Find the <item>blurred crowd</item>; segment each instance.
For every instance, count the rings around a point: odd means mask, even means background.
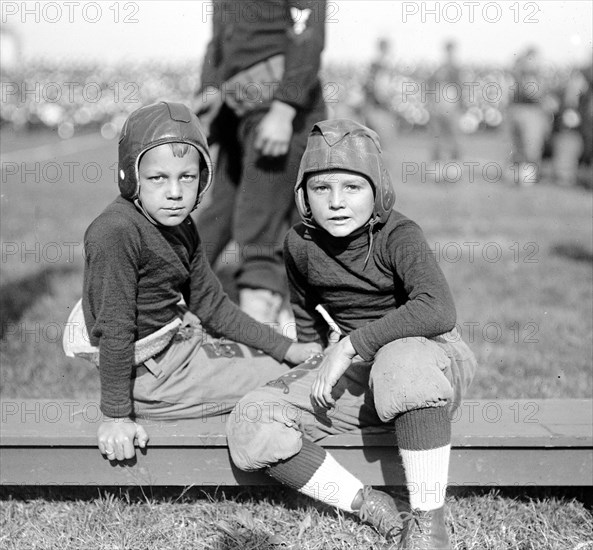
[[[543,64],[527,83],[519,82],[512,66],[481,66],[434,64],[414,64],[395,61],[387,43],[379,41],[376,58],[367,65],[346,63],[326,64],[323,71],[324,91],[328,105],[334,113],[348,114],[372,126],[373,114],[390,117],[398,131],[429,129],[445,110],[455,110],[454,126],[459,132],[467,134],[496,129],[511,121],[512,107],[518,96],[533,95],[547,120],[542,155],[548,155],[555,136],[568,134],[578,141],[580,163],[591,164],[592,92],[592,68],[561,67]],[[128,114],[140,106],[164,98],[174,101],[191,102],[199,83],[199,60],[173,63],[124,63],[113,65],[91,62],[26,63],[10,70],[2,69],[2,106],[0,124],[19,130],[50,128],[66,139],[89,130],[99,130],[106,139],[115,138]]]
[[[32,130],[40,128],[55,129],[62,138],[68,138],[86,131],[99,129],[104,137],[110,139],[117,135],[129,113],[143,105],[163,99],[185,102],[192,98],[199,85],[199,60],[175,64],[157,62],[139,63],[104,64],[99,62],[83,62],[27,63],[10,71],[2,69],[2,106],[0,121],[1,126],[10,125],[17,130]]]
[[[440,94],[447,94],[454,102],[455,90],[460,90],[460,101],[463,115],[460,125],[464,132],[473,133],[481,129],[496,128],[502,124],[514,93],[514,82],[511,69],[488,67],[472,67],[468,66],[461,69],[461,84],[457,87],[451,87],[449,92],[441,87]],[[435,71],[434,64],[393,66],[389,72],[380,76],[372,93],[376,103],[384,107],[396,117],[400,126],[426,126],[430,118],[430,101],[434,96],[431,91],[439,89],[426,84]],[[326,68],[326,79],[340,83],[340,94],[339,99],[354,109],[360,111],[364,111],[369,94],[366,85],[369,68],[345,65],[332,65]],[[550,66],[543,71],[541,84],[547,91],[547,106],[551,113],[559,112],[567,85],[571,78],[583,79],[587,70],[554,67]],[[571,127],[577,122],[573,120]]]

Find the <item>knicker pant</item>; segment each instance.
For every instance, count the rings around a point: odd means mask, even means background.
[[[188,311],[183,318],[184,324],[168,347],[161,353],[137,369],[132,388],[134,410],[136,417],[163,420],[188,418],[199,418],[226,414],[230,412],[239,400],[250,391],[289,371],[288,366],[279,362],[261,352],[239,343],[213,338],[204,331],[197,317]]]
[[[326,118],[325,107],[321,99],[312,109],[298,113],[293,123],[294,130],[288,153],[280,157],[263,157],[254,148],[257,127],[267,111],[255,111],[239,119],[229,108],[224,106],[216,122],[219,150],[211,202],[198,216],[198,229],[211,264],[215,261],[229,241],[234,240],[238,247],[236,254],[240,265],[236,282],[238,287],[263,288],[282,294],[287,292],[285,270],[282,257],[282,249],[285,233],[298,220],[293,191],[301,158],[306,146],[308,135],[314,123]]]

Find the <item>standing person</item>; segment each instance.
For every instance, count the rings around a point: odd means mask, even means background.
[[[212,165],[205,137],[196,116],[183,104],[161,102],[135,110],[125,122],[120,136],[118,184],[121,194],[89,225],[84,237],[85,257],[82,308],[90,342],[84,350],[99,367],[101,386],[101,410],[104,416],[98,428],[99,449],[109,460],[124,460],[135,456],[134,441],[145,447],[149,436],[136,418],[170,419],[199,417],[228,413],[239,398],[249,390],[286,371],[283,360],[298,364],[321,347],[295,343],[249,317],[230,301],[212,272],[204,253],[202,243],[189,214],[198,205],[212,178]],[[226,343],[220,335],[234,341]],[[183,297],[185,307],[178,305]]]
[[[512,71],[513,81],[508,112],[512,143],[512,157],[514,164],[514,176],[516,184],[528,186],[537,183],[541,177],[542,161],[545,141],[551,130],[552,117],[544,108],[543,101],[547,93],[545,89],[539,52],[535,47],[528,47],[524,53],[518,56]]]
[[[215,0],[212,4],[213,35],[205,56],[197,104],[198,114],[210,124],[210,142],[219,144],[219,149],[211,206],[197,218],[197,227],[204,241],[209,262],[214,263],[227,244],[232,241],[238,244],[239,268],[235,277],[241,309],[261,322],[276,323],[282,302],[287,293],[286,281],[282,257],[282,244],[285,233],[296,219],[292,188],[309,131],[313,124],[326,117],[321,84],[318,76],[325,39],[325,0],[255,0],[250,2]]]
[[[462,99],[462,82],[460,69],[457,62],[456,55],[457,44],[453,41],[447,41],[444,46],[445,60],[428,80],[426,94],[430,116],[429,123],[429,130],[432,140],[432,157],[435,162],[443,161],[458,160],[461,156],[459,132],[459,121],[461,113]]]
[[[396,130],[395,121],[392,111],[393,88],[392,81],[395,72],[391,42],[386,38],[382,38],[377,41],[377,52],[369,67],[364,88],[365,94],[365,101],[363,109],[364,124],[379,134],[384,133],[395,139]]]
[[[312,130],[296,182],[296,200],[302,221],[288,232],[285,243],[286,266],[299,339],[327,344],[325,320],[316,309],[320,304],[333,319],[334,331],[341,333],[341,339],[317,356],[265,386],[248,394],[238,403],[227,423],[227,434],[232,460],[242,470],[266,469],[268,474],[305,494],[355,514],[369,522],[389,540],[410,549],[451,549],[446,528],[444,503],[450,453],[451,405],[458,404],[473,376],[476,359],[455,331],[456,313],[449,287],[418,225],[392,208],[395,198],[376,133],[355,122],[343,119],[317,123]],[[316,442],[323,437],[357,428],[380,425],[395,429],[409,491],[412,514],[407,521],[388,494],[366,487]],[[248,414],[254,405],[261,415]]]

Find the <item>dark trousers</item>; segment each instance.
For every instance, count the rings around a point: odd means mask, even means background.
[[[305,149],[308,135],[314,123],[326,118],[325,104],[320,99],[312,109],[298,113],[293,122],[294,131],[288,153],[281,157],[262,157],[254,148],[256,128],[267,111],[255,111],[239,118],[227,107],[223,107],[212,128],[212,136],[219,145],[219,150],[210,204],[203,207],[197,218],[198,229],[209,260],[212,265],[228,243],[234,241],[237,247],[235,252],[239,265],[235,280],[237,288],[261,288],[284,294],[288,291],[282,255],[284,237],[290,226],[299,220],[294,199],[294,188],[301,158]]]

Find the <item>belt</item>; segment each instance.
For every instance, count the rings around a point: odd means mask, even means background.
[[[184,326],[180,326],[164,348],[152,356],[146,359],[141,363],[137,365],[132,375],[132,378],[138,378],[148,373],[152,373],[149,368],[146,367],[145,363],[151,360],[156,360],[165,354],[174,342],[184,341],[192,338],[196,330],[196,327],[189,325]]]

